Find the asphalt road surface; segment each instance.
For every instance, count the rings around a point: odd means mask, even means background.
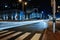
[[[0,30],[0,40],[40,40],[42,36],[44,29],[46,29],[48,26],[48,21],[46,20],[37,20],[39,21],[35,21],[23,22],[0,22],[1,23],[0,26],[1,27]],[[10,28],[7,28],[5,27],[9,27]],[[5,28],[7,29],[1,29],[4,28]],[[14,26],[14,27],[10,27],[12,26]],[[20,24],[21,24],[21,25],[20,26]],[[24,24],[24,25],[23,26],[23,24]],[[17,27],[15,27],[15,26],[16,26]]]
[[[0,40],[41,40],[43,32],[44,32],[44,28],[45,29],[48,27],[52,27],[52,23],[54,22],[50,21],[49,22],[46,20],[42,21],[40,21],[26,25],[25,25],[14,27],[8,28],[10,29],[2,30],[0,32]],[[58,28],[60,24],[60,22],[58,21],[56,21],[56,27]],[[48,26],[47,24],[48,22]],[[10,27],[10,26],[9,25],[9,27]]]
[[[0,24],[2,28],[4,28],[4,26],[2,26],[4,23],[7,23],[5,24],[5,28],[6,26],[11,28],[7,28],[8,29],[0,30],[0,40],[41,40],[42,37],[42,35],[44,31],[44,29],[48,28],[48,27],[52,27],[52,24],[53,22],[51,21],[44,20],[42,21],[41,20],[36,22],[32,22],[31,20],[30,23],[29,22],[25,22],[25,25],[20,25],[20,23],[24,24],[21,22],[19,23],[19,22],[16,23],[16,22],[14,23],[13,22],[11,23],[11,22],[0,22],[3,23],[3,24]],[[58,29],[59,30],[60,27],[60,21],[56,21],[56,29]],[[11,27],[14,24],[14,26],[16,26],[16,27]],[[7,24],[9,25],[7,26]],[[11,24],[11,26],[9,24]],[[17,26],[16,24],[18,24]],[[10,23],[8,24],[8,23]],[[47,25],[47,24],[49,24]],[[28,24],[29,23],[29,24]],[[51,29],[50,30],[51,30]]]
[[[3,22],[5,21],[1,22],[0,23],[0,30],[4,30],[5,29],[17,27],[24,28],[25,29],[26,28],[30,29],[28,28],[37,29],[42,29],[40,28],[45,29],[43,28],[47,27],[48,24],[48,20],[34,20],[36,21],[31,21],[19,22]]]

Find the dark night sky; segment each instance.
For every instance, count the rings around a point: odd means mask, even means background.
[[[51,5],[50,2],[52,0],[32,0],[30,1],[26,0],[24,1],[28,1],[28,9],[30,6],[34,7],[38,7],[40,10],[45,9],[50,10]],[[0,0],[0,11],[1,9],[5,10],[3,9],[8,9],[8,10],[11,9],[20,9],[21,8],[21,4],[17,1],[19,0]],[[8,7],[6,8],[5,7],[5,5],[8,5]]]
[[[57,1],[57,5],[60,5],[60,0],[55,0]]]

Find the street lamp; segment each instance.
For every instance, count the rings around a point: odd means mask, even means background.
[[[25,19],[26,17],[26,11],[25,7],[27,4],[28,3],[22,0],[19,0],[20,3],[22,3],[22,9],[25,14]]]
[[[27,5],[27,2],[23,3],[26,5]]]
[[[53,4],[54,2],[53,7],[53,33],[55,33],[55,28],[56,24],[55,26],[56,22],[56,18],[55,20],[56,16],[55,18],[56,8],[56,0],[54,0]]]
[[[22,0],[19,0],[19,2],[22,2]]]
[[[20,3],[22,3],[22,9],[24,12],[24,5],[27,5],[27,2],[23,1],[24,0],[19,0]]]
[[[5,5],[5,9],[6,8],[9,6]]]

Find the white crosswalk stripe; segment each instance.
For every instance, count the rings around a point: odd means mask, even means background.
[[[10,32],[0,35],[0,37],[6,35],[14,32],[15,31],[10,31]]]
[[[4,31],[0,31],[0,34],[8,31],[8,30]]]
[[[28,36],[28,35],[32,33],[26,32],[26,33],[17,38],[16,40],[22,40]]]
[[[36,33],[31,39],[32,40],[39,40],[39,39],[41,35],[41,34]]]

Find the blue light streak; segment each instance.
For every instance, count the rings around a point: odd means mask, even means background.
[[[49,20],[35,20],[35,21],[24,21],[24,22],[0,22],[0,30],[8,29],[8,28],[14,28],[14,27],[18,27],[19,26],[21,27],[21,26],[28,25],[28,24],[33,24],[33,23],[40,23],[36,25],[36,26],[38,26],[39,29],[44,29],[48,27],[48,22]],[[35,26],[34,27],[35,27]]]

